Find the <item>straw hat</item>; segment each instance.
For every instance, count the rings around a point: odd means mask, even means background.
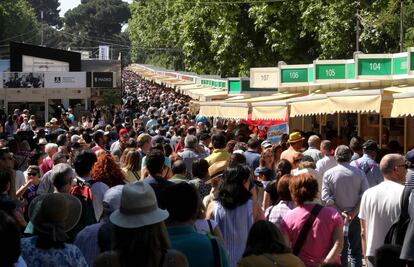
[[[208,168],[208,172],[210,177],[207,181],[207,183],[211,183],[214,179],[221,177],[224,172],[224,171],[228,165],[228,162],[226,161],[219,161],[213,164]]]
[[[63,241],[67,238],[66,233],[75,227],[81,217],[82,205],[78,199],[69,194],[63,193],[53,193],[49,194],[44,194],[37,197],[30,203],[28,214],[34,229],[42,233],[53,235],[53,240]]]
[[[40,138],[38,142],[38,145],[46,145],[48,143],[46,139],[47,138]]]
[[[294,132],[290,134],[289,137],[288,142],[291,143],[295,143],[299,141],[304,140],[304,136],[303,138],[300,132]]]
[[[112,213],[110,217],[110,221],[117,226],[124,228],[137,228],[158,223],[163,221],[168,218],[169,214],[168,211],[158,208],[156,196],[154,191],[151,186],[141,181],[135,182],[137,183],[123,185],[120,209]]]

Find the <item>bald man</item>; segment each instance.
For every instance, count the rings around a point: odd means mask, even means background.
[[[377,185],[365,191],[361,200],[359,216],[361,225],[361,238],[364,254],[367,258],[367,267],[374,266],[375,258],[375,250],[384,244],[385,236],[392,225],[398,218],[401,211],[400,200],[404,189],[403,185],[407,171],[407,166],[404,157],[398,154],[389,154],[384,156],[380,163],[380,170],[384,177],[384,181]]]

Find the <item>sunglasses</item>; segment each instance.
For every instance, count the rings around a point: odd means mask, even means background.
[[[28,176],[34,176],[38,175],[38,173],[27,173]]]

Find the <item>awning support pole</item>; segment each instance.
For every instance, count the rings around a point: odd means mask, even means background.
[[[337,116],[337,135],[339,138],[340,134],[340,114],[338,111]]]
[[[357,115],[357,121],[358,125],[357,132],[358,137],[362,136],[361,135],[361,115],[359,112]]]
[[[404,140],[404,155],[407,151],[407,134],[408,130],[407,129],[408,119],[406,115],[404,118],[404,138],[403,136]]]
[[[383,126],[382,115],[380,114],[378,114],[379,118],[379,144],[381,150],[382,147],[382,124]]]

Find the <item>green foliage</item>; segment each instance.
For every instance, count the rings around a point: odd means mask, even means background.
[[[2,0],[0,3],[0,45],[8,44],[11,41],[20,41],[31,42],[36,39],[38,26],[34,12],[32,8],[28,4],[25,0]]]
[[[51,26],[54,26],[58,28],[61,28],[63,24],[61,19],[59,15],[60,9],[59,10],[60,4],[59,0],[28,0],[28,1],[35,11],[36,16],[39,22],[40,20],[41,22],[41,11],[43,11],[43,21],[47,24]]]
[[[400,0],[309,0],[264,2],[260,3],[247,0],[243,3],[232,3],[228,0],[216,0],[211,3],[205,0],[193,0],[189,2],[184,0],[136,0],[130,5],[132,17],[129,21],[129,30],[132,47],[131,54],[133,61],[153,64],[164,67],[192,71],[202,74],[218,74],[224,76],[237,76],[248,75],[250,67],[263,66],[276,66],[278,61],[284,61],[290,64],[311,63],[315,58],[330,59],[352,58],[356,43],[356,30],[357,18],[360,22],[360,50],[366,53],[378,53],[395,52],[399,50],[399,42]],[[405,0],[404,8],[405,47],[414,44],[414,5],[412,0]]]
[[[127,4],[121,0],[90,0],[88,1],[83,1],[80,5],[73,9],[66,12],[64,17],[65,27],[64,29],[66,33],[73,34],[68,40],[69,40],[68,46],[96,46],[97,42],[105,43],[107,41],[115,43],[119,42],[122,38],[120,35],[122,27],[127,21],[130,16],[130,12]]]

